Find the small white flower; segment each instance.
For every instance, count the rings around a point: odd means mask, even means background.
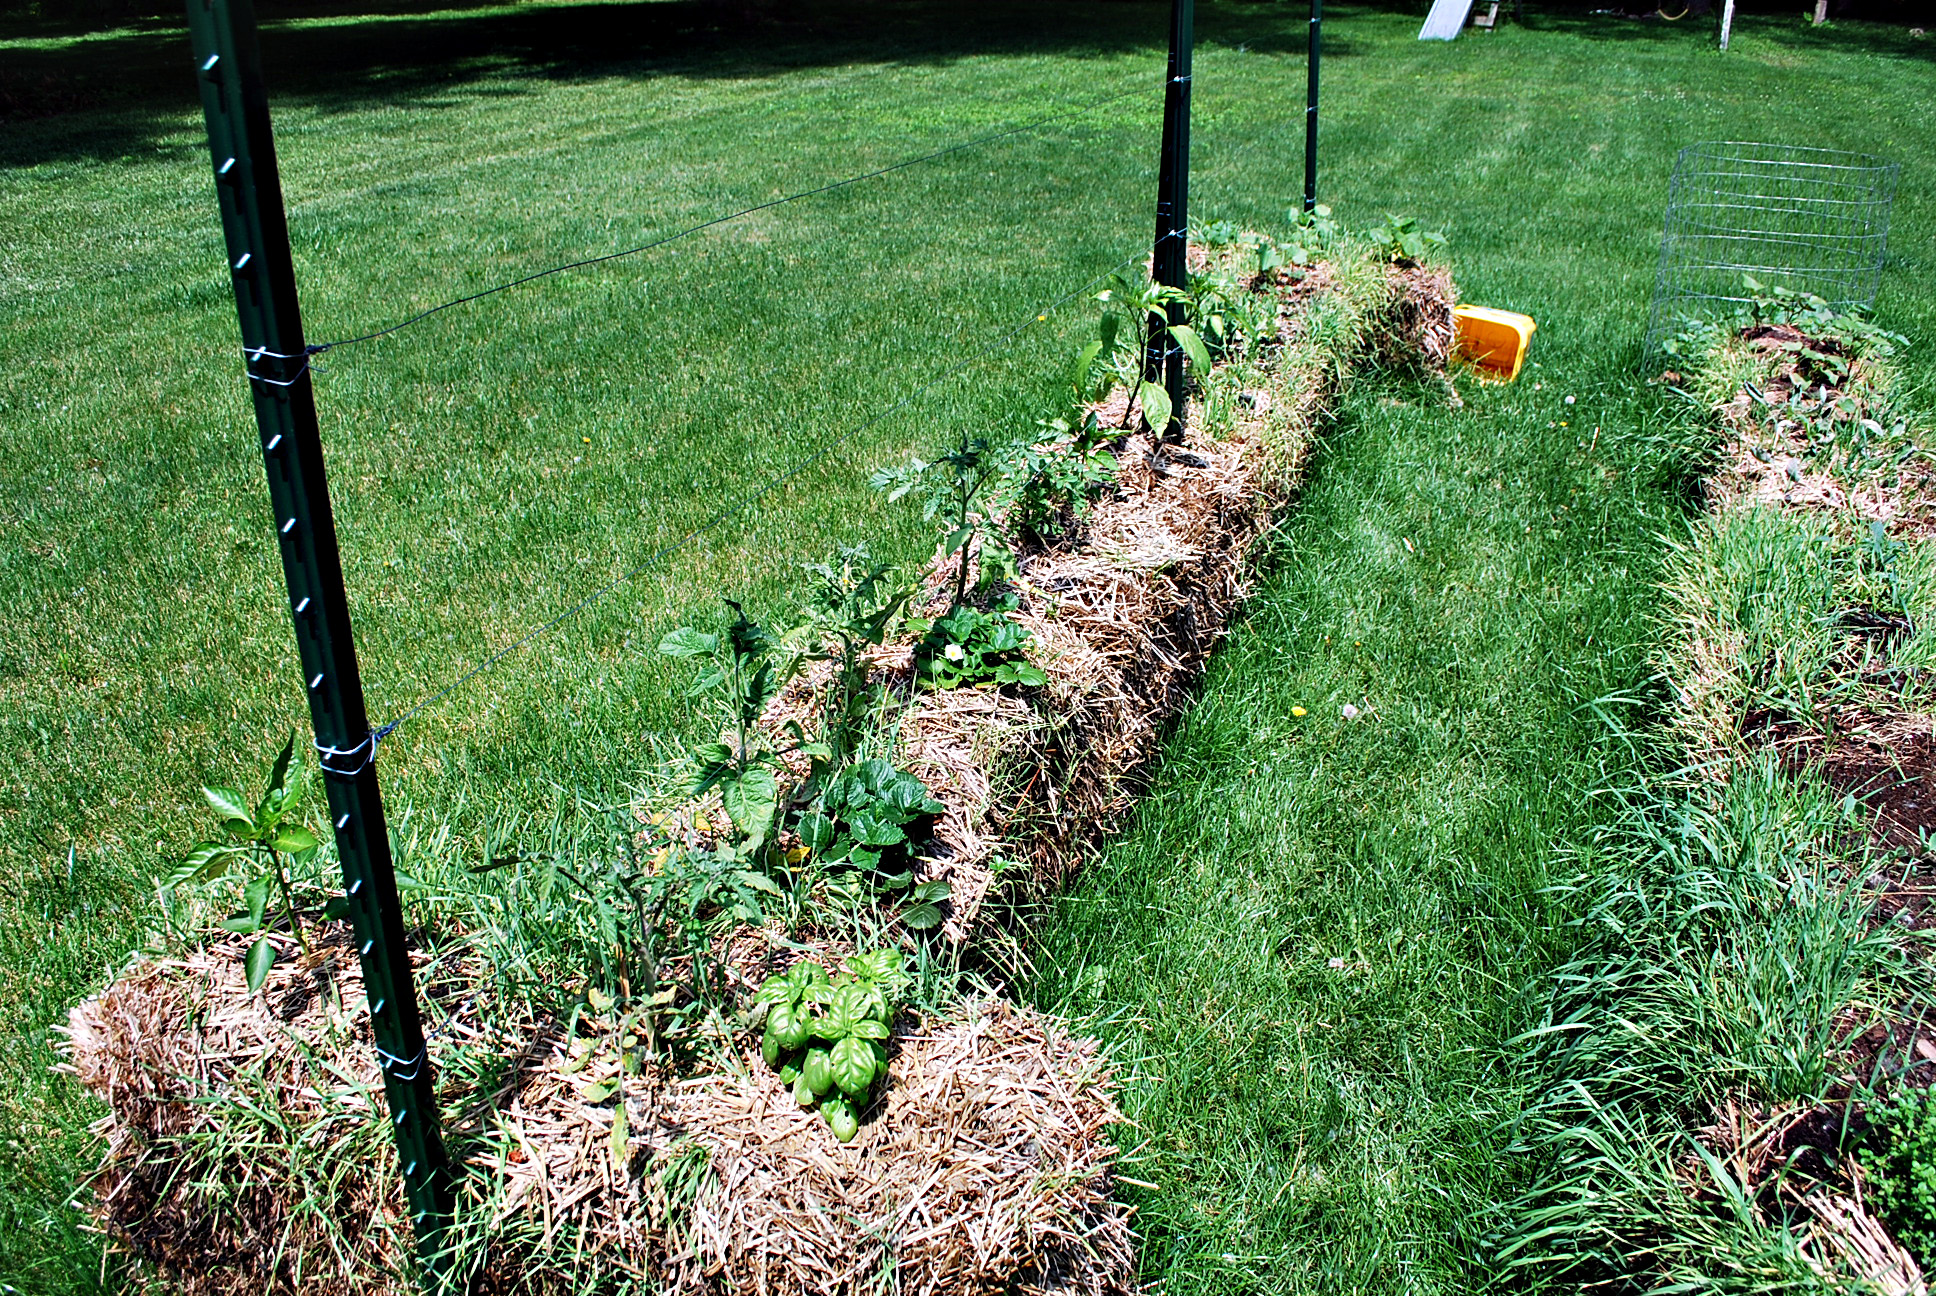
[[[1327,962],[1327,966],[1333,970],[1342,970],[1345,966],[1345,960],[1341,957],[1332,957]]]
[[[1564,403],[1567,405],[1571,405],[1575,404],[1576,399],[1573,395],[1569,395],[1564,398]]]
[[[1359,710],[1355,705],[1347,703],[1342,708],[1342,714],[1345,719],[1350,720],[1357,719],[1360,713]]]
[[[954,643],[949,643],[944,650],[944,654],[949,661],[960,662],[965,658],[965,652],[962,646]]]

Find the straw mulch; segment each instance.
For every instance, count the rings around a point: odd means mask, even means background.
[[[622,1085],[627,1131],[614,1141],[617,1100],[587,1101],[615,1077],[561,1074],[555,1059],[519,1093],[502,1116],[500,1149],[483,1160],[504,1185],[496,1224],[520,1212],[533,1250],[598,1249],[613,1270],[650,1280],[660,1291],[742,1291],[774,1294],[857,1292],[1112,1295],[1130,1290],[1133,1259],[1128,1210],[1111,1200],[1109,1126],[1123,1120],[1109,1093],[1111,1071],[1091,1041],[1074,1038],[1054,1021],[995,1000],[967,1007],[961,1021],[895,1037],[888,1087],[852,1144],[840,1145],[817,1114],[803,1110],[754,1051],[741,1058],[738,1073],[674,1082],[628,1076]],[[514,1243],[491,1258],[489,1286],[508,1285],[530,1261]],[[684,1193],[668,1193],[664,1169],[683,1162],[698,1167]]]
[[[1863,1177],[1859,1164],[1838,1158],[1833,1165],[1816,1149],[1834,1146],[1836,1125],[1847,1117],[1837,1106],[1792,1106],[1773,1111],[1749,1107],[1733,1096],[1721,1103],[1715,1123],[1699,1131],[1699,1138],[1735,1181],[1751,1189],[1750,1209],[1762,1220],[1776,1210],[1793,1222],[1801,1254],[1830,1291],[1854,1290],[1881,1296],[1927,1296],[1928,1288],[1919,1264],[1888,1233],[1866,1207]],[[1706,1167],[1691,1157],[1684,1167],[1691,1192],[1708,1192]]]
[[[1739,343],[1765,372],[1757,400],[1746,388],[1733,392],[1716,410],[1717,421],[1728,436],[1717,467],[1704,482],[1712,503],[1722,510],[1754,504],[1830,513],[1867,522],[1882,522],[1896,538],[1936,536],[1936,471],[1926,456],[1915,455],[1888,471],[1851,472],[1849,460],[1839,450],[1827,459],[1808,453],[1807,430],[1796,420],[1768,416],[1769,404],[1783,408],[1797,390],[1816,392],[1815,403],[1855,400],[1858,415],[1888,419],[1887,412],[1869,409],[1875,384],[1867,360],[1850,358],[1850,378],[1840,386],[1823,386],[1818,376],[1804,375],[1785,347],[1802,344],[1817,350],[1841,352],[1836,342],[1808,337],[1791,325],[1758,325],[1743,334]]]

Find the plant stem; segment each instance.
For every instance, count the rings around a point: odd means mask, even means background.
[[[293,890],[279,852],[269,848],[268,854],[284,900],[286,913],[292,930],[305,957],[312,952],[301,925],[299,913],[293,895]]]

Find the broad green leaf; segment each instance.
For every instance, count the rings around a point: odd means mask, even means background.
[[[261,924],[259,920],[245,915],[224,919],[220,924],[222,929],[235,934],[253,934],[260,930]]]
[[[610,1098],[619,1087],[618,1081],[615,1079],[594,1084],[585,1091],[584,1098],[586,1102],[594,1104],[603,1102]]]
[[[734,777],[720,780],[721,800],[728,815],[736,827],[756,844],[763,841],[774,820],[779,790],[773,770],[762,766],[757,766]]]
[[[806,814],[799,819],[798,828],[803,844],[815,852],[823,851],[832,846],[836,837],[836,829],[833,820],[822,814]]]
[[[256,927],[260,928],[273,879],[266,874],[249,881],[244,890],[244,900],[248,907],[251,919]]]
[[[1104,348],[1105,343],[1099,340],[1088,345],[1079,353],[1072,370],[1072,385],[1078,389],[1086,389],[1092,371]]]
[[[1160,434],[1168,427],[1172,414],[1172,404],[1166,389],[1158,383],[1146,381],[1140,385],[1139,391],[1143,415],[1150,428]]]
[[[318,840],[311,831],[301,825],[283,825],[270,844],[272,849],[291,853],[316,849],[319,844]]]
[[[280,811],[288,807],[288,773],[294,750],[295,737],[292,730],[287,738],[284,746],[274,762],[262,799],[264,809]]]
[[[337,921],[343,921],[349,919],[350,909],[348,898],[341,894],[330,897],[324,904],[322,910],[322,915],[326,920]]]
[[[806,1043],[813,1029],[813,1020],[810,1014],[788,1001],[779,1001],[772,1005],[768,1019],[770,1028],[779,1039],[783,1048],[790,1049],[797,1048]]]
[[[830,1128],[840,1142],[849,1143],[856,1137],[858,1129],[858,1119],[851,1107],[845,1102],[839,1099],[830,1099],[822,1105],[822,1110]]]
[[[1180,345],[1192,367],[1200,371],[1207,371],[1211,366],[1211,359],[1207,348],[1196,330],[1185,324],[1177,324],[1170,327],[1170,334]]]
[[[275,960],[275,950],[267,937],[261,937],[251,945],[245,957],[245,971],[247,988],[251,994],[261,989]]]
[[[807,1082],[806,1076],[802,1072],[793,1084],[793,1095],[798,1105],[803,1108],[811,1108],[816,1104],[817,1097]]]
[[[863,1103],[875,1077],[875,1059],[866,1039],[850,1036],[836,1042],[829,1054],[832,1082],[851,1100]]]
[[[764,874],[748,870],[735,871],[735,878],[748,887],[777,897],[786,895],[784,891]]]
[[[242,853],[241,848],[230,844],[204,842],[196,845],[182,863],[167,876],[164,885],[171,889],[192,882],[206,881],[224,875],[235,857]]]
[[[888,1039],[890,1032],[889,1027],[880,1021],[869,1018],[865,1018],[855,1023],[853,1038],[871,1041]]]
[[[910,899],[918,903],[932,903],[950,898],[951,890],[949,883],[942,880],[932,880],[917,885],[910,894]]]
[[[691,627],[680,627],[664,636],[657,647],[661,654],[678,658],[698,657],[711,655],[718,648],[720,636],[699,631]]]
[[[943,920],[943,916],[937,907],[930,903],[920,903],[906,910],[900,915],[902,923],[913,930],[929,930],[939,926]]]
[[[817,1097],[823,1097],[833,1091],[837,1083],[837,1077],[829,1050],[818,1047],[811,1047],[807,1051],[802,1064],[802,1079]]]
[[[238,821],[248,829],[253,829],[255,822],[252,812],[240,793],[232,788],[204,786],[203,792],[208,803],[224,821]]]
[[[945,555],[952,555],[959,551],[973,535],[973,527],[964,527],[952,531],[946,539],[944,550]]]

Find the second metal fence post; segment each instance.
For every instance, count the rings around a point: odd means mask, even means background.
[[[1307,66],[1307,107],[1305,141],[1305,178],[1303,210],[1311,213],[1317,201],[1317,161],[1321,43],[1322,0],[1310,0]]]
[[[1179,288],[1187,285],[1189,136],[1194,0],[1173,0],[1152,276],[1158,284]],[[1151,380],[1161,376],[1172,403],[1171,419],[1165,429],[1151,429],[1162,435],[1175,436],[1183,432],[1185,409],[1184,355],[1164,330],[1166,324],[1185,322],[1184,306],[1172,302],[1162,316],[1152,314],[1145,360],[1145,377]]]

